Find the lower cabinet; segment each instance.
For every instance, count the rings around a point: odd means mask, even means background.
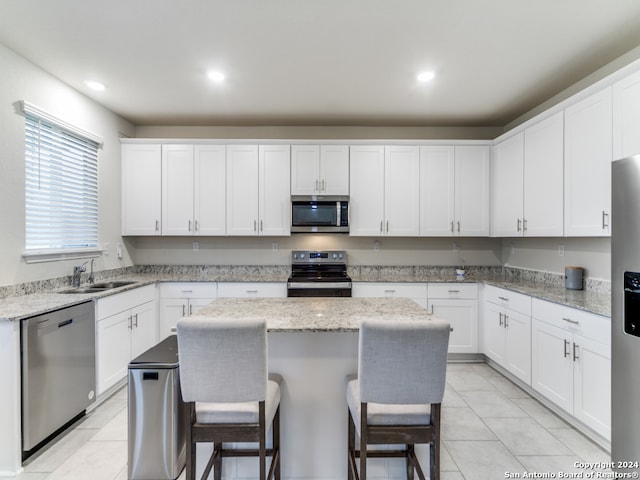
[[[531,297],[496,287],[487,285],[484,289],[483,318],[483,350],[486,356],[527,384],[531,385]]]
[[[97,393],[100,395],[126,377],[128,364],[131,360],[156,344],[158,340],[157,317],[155,285],[150,285],[96,300],[96,363]]]
[[[352,287],[352,297],[369,298],[408,298],[413,300],[425,309],[427,306],[427,287],[426,283],[400,283],[390,282],[386,283],[378,282],[353,282]]]
[[[217,297],[217,287],[215,282],[178,282],[174,283],[161,283],[159,286],[159,336],[161,340],[172,334],[175,327],[179,319],[196,314],[198,310],[212,302]]]
[[[541,300],[534,299],[532,305],[532,388],[572,415],[605,438],[610,440],[611,430],[611,375],[610,322],[607,318]]]
[[[428,309],[430,313],[449,322],[451,327],[449,342],[449,353],[478,353],[478,285],[474,283],[429,283],[427,287],[428,295]]]

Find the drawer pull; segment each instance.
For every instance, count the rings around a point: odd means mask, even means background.
[[[193,293],[193,291],[191,290],[181,290],[181,293]]]
[[[509,299],[505,297],[499,296],[498,298],[503,301],[507,301],[508,303]]]
[[[258,290],[246,290],[246,293],[249,294],[257,294],[258,292]]]
[[[569,318],[563,317],[562,316],[562,320],[572,324],[579,325],[579,321],[573,320]]]
[[[392,289],[387,289],[383,291],[386,293],[391,294],[392,294],[396,292],[396,290]]]
[[[460,290],[448,290],[448,293],[452,294],[456,294],[460,293]]]

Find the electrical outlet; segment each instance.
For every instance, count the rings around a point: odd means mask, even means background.
[[[193,250],[194,252],[198,252],[199,250],[199,242],[193,242]]]
[[[380,241],[376,241],[378,240],[374,241],[373,250],[376,251],[380,251],[381,246]]]
[[[460,245],[456,242],[455,241],[452,245],[452,249],[455,253],[456,252],[460,251]]]
[[[123,258],[123,254],[122,250],[123,246],[122,243],[117,243],[116,248],[116,254],[118,259],[122,259]]]
[[[559,244],[561,245],[558,245],[558,255],[561,257],[563,257],[565,253],[565,249],[563,244]]]
[[[279,250],[279,246],[277,242],[272,242],[272,251],[275,252]]]
[[[103,255],[105,256],[109,256],[110,254],[110,245],[109,243],[105,243],[103,249]]]

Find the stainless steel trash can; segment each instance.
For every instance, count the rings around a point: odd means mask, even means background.
[[[128,366],[128,479],[133,480],[175,480],[184,468],[186,458],[184,421],[186,409],[181,395],[179,377],[178,349],[176,335],[172,335],[130,362]]]

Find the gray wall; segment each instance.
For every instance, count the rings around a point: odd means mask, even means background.
[[[131,261],[126,251],[123,260],[117,260],[115,253],[116,243],[122,241],[120,235],[120,156],[119,131],[130,137],[134,134],[134,126],[63,83],[0,44],[0,265],[0,286],[57,277],[71,274],[73,265],[77,264],[79,260],[73,260],[28,264],[23,259],[25,231],[24,170],[24,118],[19,105],[21,100],[25,100],[67,122],[103,138],[105,144],[99,153],[100,224],[99,228],[101,245],[107,243],[112,247],[111,255],[96,258],[98,270],[130,265]]]

